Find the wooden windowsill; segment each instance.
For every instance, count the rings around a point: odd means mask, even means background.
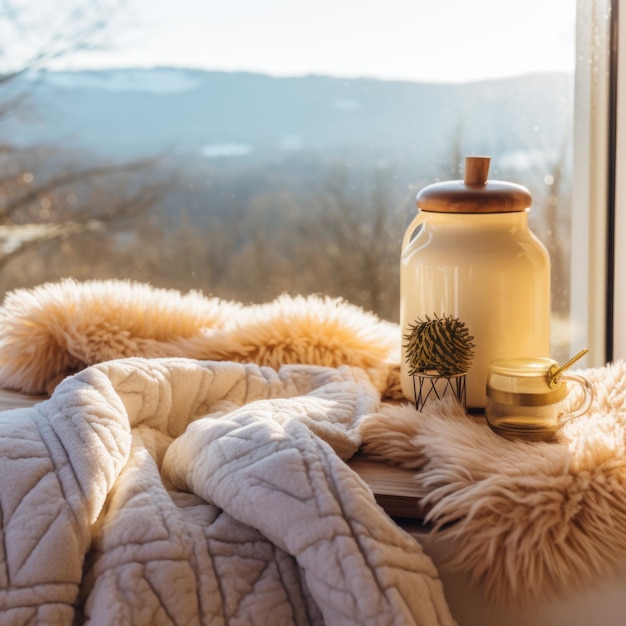
[[[425,512],[420,505],[420,499],[416,492],[416,486],[414,480],[414,471],[395,466],[379,461],[372,460],[361,454],[357,455],[348,461],[348,465],[360,476],[373,492],[377,502],[385,511],[391,517],[405,518],[422,520]]]

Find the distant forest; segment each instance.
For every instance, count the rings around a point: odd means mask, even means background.
[[[131,167],[87,166],[75,156],[55,155],[55,164],[66,163],[58,170],[50,166],[49,150],[19,151],[19,157],[29,162],[21,167],[15,155],[5,163],[5,173],[13,169],[13,196],[4,195],[5,205],[12,201],[21,210],[13,210],[11,224],[61,225],[61,229],[19,241],[19,236],[5,239],[0,286],[3,291],[70,276],[80,279],[114,277],[131,279],[182,290],[198,289],[207,294],[245,302],[264,302],[282,293],[320,293],[344,298],[391,321],[398,319],[400,239],[415,210],[415,195],[428,181],[401,180],[389,166],[356,166],[348,161],[326,161],[314,155],[299,155],[279,163],[232,164],[196,159],[141,161]],[[557,235],[567,229],[568,184],[560,178],[558,162],[553,169],[554,182],[543,195],[535,194],[539,207],[531,211],[533,229],[549,247],[563,305],[568,305],[568,239]],[[441,164],[441,179],[461,178],[461,154],[451,154],[449,162]],[[75,181],[67,171],[84,173]]]

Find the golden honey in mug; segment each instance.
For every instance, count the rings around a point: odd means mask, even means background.
[[[538,441],[551,439],[564,423],[580,416],[588,411],[594,398],[594,390],[589,380],[580,374],[562,374],[566,366],[560,367],[554,360],[547,358],[522,357],[499,359],[489,365],[486,389],[487,401],[485,414],[488,424],[493,431],[509,439],[524,439]]]

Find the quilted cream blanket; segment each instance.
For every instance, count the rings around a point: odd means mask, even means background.
[[[122,281],[61,282],[8,293],[0,309],[0,387],[31,393],[54,392],[50,401],[35,410],[4,416],[0,501],[7,571],[0,594],[0,606],[32,606],[32,572],[45,574],[37,599],[46,591],[46,610],[84,608],[84,621],[119,611],[137,611],[136,623],[167,623],[165,615],[206,615],[205,598],[220,598],[220,620],[250,624],[248,614],[291,611],[285,623],[315,623],[324,617],[327,623],[444,623],[449,619],[431,562],[374,505],[370,493],[342,463],[360,445],[370,456],[414,470],[415,490],[423,496],[434,531],[451,546],[448,566],[468,574],[490,602],[532,604],[593,585],[626,561],[626,363],[618,362],[584,372],[594,386],[595,398],[589,413],[563,427],[554,442],[523,443],[504,440],[456,404],[434,404],[421,412],[402,400],[399,388],[400,328],[338,299],[284,296],[266,304],[253,306]],[[60,535],[54,550],[38,539],[43,530]],[[267,584],[266,605],[258,609]],[[48,498],[42,506],[33,494]],[[157,362],[153,358],[190,360]]]
[[[50,398],[32,407],[0,413],[0,624],[205,625],[449,625],[453,623],[434,566],[415,541],[392,522],[376,504],[369,489],[342,460],[351,456],[360,444],[359,423],[379,406],[380,394],[363,369],[347,366],[286,365],[277,369],[259,365],[174,358],[126,358],[88,367],[59,383]]]

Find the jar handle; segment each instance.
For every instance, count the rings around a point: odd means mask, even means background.
[[[401,251],[403,256],[409,244],[414,238],[415,231],[416,231],[423,221],[425,217],[422,210],[418,210],[417,214],[415,216],[406,230],[403,238]]]

